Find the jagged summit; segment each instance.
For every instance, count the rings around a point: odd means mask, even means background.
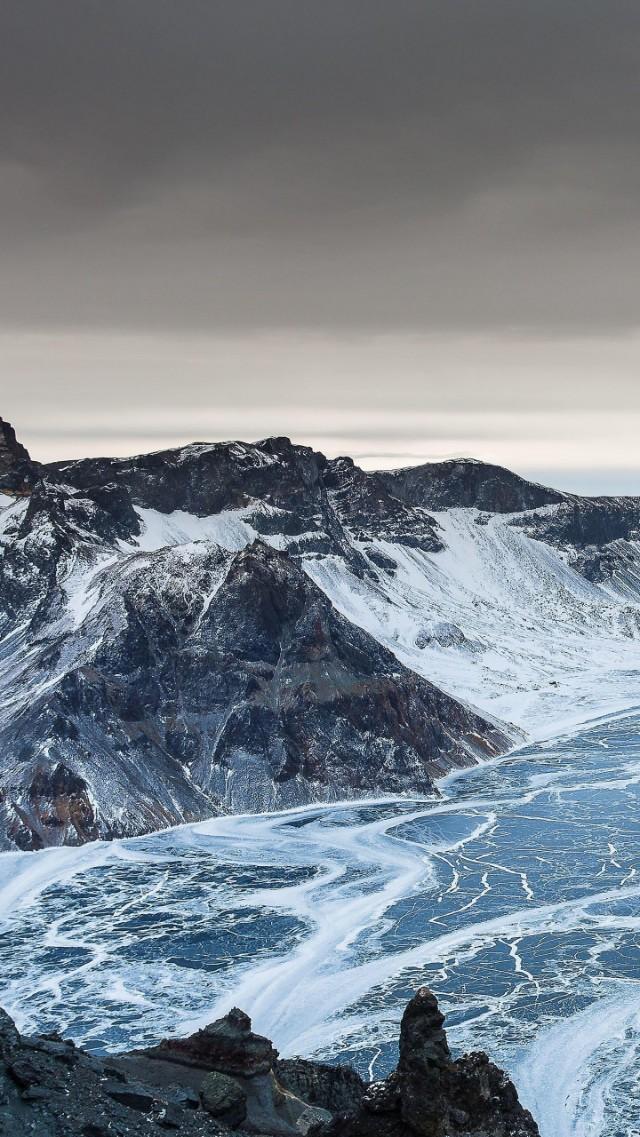
[[[16,434],[14,429],[11,424],[0,416],[0,468],[4,468],[16,461],[30,461],[30,457],[28,452],[24,446],[17,441]]]
[[[133,506],[168,513],[179,510],[204,517],[261,503],[280,512],[279,527],[291,534],[304,535],[305,546],[321,553],[344,551],[348,543],[352,559],[357,559],[360,551],[344,536],[346,528],[355,539],[363,542],[382,534],[407,546],[433,550],[441,548],[437,525],[425,510],[407,505],[389,491],[380,475],[363,471],[348,458],[330,459],[308,447],[292,443],[288,438],[274,437],[255,443],[231,442],[200,444],[123,459],[92,458],[48,465],[45,469],[48,480],[59,480],[78,490],[91,492],[98,486],[109,484],[125,487]],[[270,526],[264,514],[259,524]]]
[[[474,507],[484,511],[500,513],[514,513],[571,500],[573,496],[527,480],[506,468],[473,459],[462,458],[428,463],[387,472],[380,475],[389,491],[408,504],[436,511],[456,507]]]
[[[16,493],[28,492],[36,477],[37,467],[32,461],[26,448],[18,442],[14,428],[9,422],[0,417],[0,491],[4,490]]]

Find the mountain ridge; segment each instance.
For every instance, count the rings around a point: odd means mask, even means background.
[[[364,472],[349,458],[332,459],[280,436],[254,443],[200,443],[131,458],[95,458],[31,466],[34,484],[14,488],[25,455],[14,447],[6,471],[14,487],[0,495],[0,805],[5,839],[27,847],[133,833],[206,816],[220,809],[271,809],[339,796],[434,791],[433,778],[479,757],[504,751],[570,704],[577,715],[628,705],[639,665],[640,607],[640,498],[581,498],[541,487],[501,468],[468,460],[379,473]],[[609,672],[594,684],[605,659]]]
[[[474,459],[460,458],[433,462],[395,469],[381,475],[388,489],[406,503],[437,510],[455,507],[470,507],[493,512],[512,513],[569,500],[574,496],[530,481],[504,467]]]

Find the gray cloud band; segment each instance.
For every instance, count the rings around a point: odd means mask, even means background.
[[[308,4],[287,0],[205,3],[201,0],[112,0],[110,4],[7,0],[0,15],[0,243],[0,310],[4,327],[220,328],[441,329],[523,328],[595,332],[636,326],[640,171],[636,88],[640,50],[640,7],[630,1],[456,0]]]

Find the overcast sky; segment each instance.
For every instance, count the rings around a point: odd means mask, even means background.
[[[38,458],[133,452],[192,440],[286,433],[333,453],[348,452],[368,466],[389,466],[460,452],[499,461],[571,488],[640,491],[640,323],[638,308],[640,273],[640,4],[633,0],[39,0],[2,0],[0,14],[0,408]]]

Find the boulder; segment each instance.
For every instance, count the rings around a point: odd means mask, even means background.
[[[246,1118],[247,1108],[247,1100],[245,1092],[236,1080],[228,1075],[217,1071],[212,1071],[207,1074],[203,1080],[200,1093],[203,1107],[209,1114],[233,1128],[239,1127]]]
[[[296,1129],[302,1137],[310,1137],[320,1124],[326,1123],[332,1120],[330,1112],[317,1107],[310,1106],[301,1113],[296,1122]]]
[[[107,1081],[103,1084],[103,1091],[115,1101],[131,1109],[146,1113],[150,1112],[154,1104],[155,1098],[152,1090],[137,1083],[126,1083],[119,1080]]]

